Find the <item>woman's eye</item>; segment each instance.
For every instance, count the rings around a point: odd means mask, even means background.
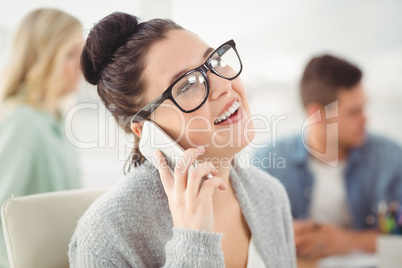
[[[211,59],[211,63],[210,61],[212,67],[214,68],[221,67],[225,67],[227,65],[225,61],[222,58],[218,57],[216,58]]]
[[[194,86],[197,81],[196,77],[195,75],[191,75],[187,77],[186,78],[184,82],[178,87],[177,95],[181,95],[183,94]]]
[[[178,92],[177,91],[178,95],[185,94],[185,92],[189,90],[193,85],[194,84],[186,83],[184,85],[180,86]]]
[[[205,85],[205,79],[204,77],[201,73],[195,72],[185,77],[176,84],[174,92],[174,96],[189,97],[193,96],[199,92],[204,92],[203,89],[205,90],[206,86]]]

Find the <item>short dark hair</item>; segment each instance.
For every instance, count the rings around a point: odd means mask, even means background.
[[[315,102],[325,106],[337,100],[337,92],[341,89],[349,89],[360,83],[362,76],[362,71],[356,66],[345,60],[329,55],[321,55],[310,60],[305,69],[302,77],[300,86],[302,102],[305,107],[309,104]]]

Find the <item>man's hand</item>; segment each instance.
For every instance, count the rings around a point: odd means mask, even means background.
[[[299,257],[313,259],[317,259],[332,255],[345,254],[349,253],[355,250],[375,251],[375,244],[377,232],[372,230],[368,231],[352,231],[329,224],[318,224],[312,221],[303,221],[295,220],[293,224],[295,236],[295,242],[297,254]]]

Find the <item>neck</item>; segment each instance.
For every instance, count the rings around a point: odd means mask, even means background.
[[[227,167],[222,167],[216,168],[218,172],[218,177],[222,178],[224,180],[225,184],[229,186],[230,184],[230,165]]]
[[[311,126],[311,128],[307,136],[307,144],[311,150],[319,153],[320,160],[332,162],[333,161],[342,161],[347,157],[348,153],[348,149],[340,145],[338,139],[331,139],[331,135],[325,130],[321,130],[320,128],[315,126]],[[316,155],[312,154],[313,156],[317,157]]]
[[[232,161],[234,157],[223,157],[219,158],[215,157],[211,157],[205,154],[203,159],[199,159],[198,158],[199,162],[210,161],[215,168],[218,172],[217,178],[218,177],[219,177],[223,179],[225,183],[229,186],[230,182],[229,178],[230,174],[230,170]],[[213,161],[209,160],[213,159]]]
[[[347,157],[349,150],[344,147],[340,146],[338,148],[338,160],[341,161],[342,161],[347,158]]]
[[[45,106],[46,110],[51,114],[57,116],[59,116],[59,104],[60,100],[58,99],[54,99],[46,101]]]

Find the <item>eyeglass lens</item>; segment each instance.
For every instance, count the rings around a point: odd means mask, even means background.
[[[175,83],[172,89],[172,95],[175,101],[183,110],[188,111],[196,108],[204,101],[207,96],[207,82],[202,74],[198,71],[194,71],[185,76]],[[209,64],[214,71],[222,77],[227,79],[231,79],[237,76],[241,69],[241,63],[235,50],[229,45],[224,45],[211,55],[209,60]]]

